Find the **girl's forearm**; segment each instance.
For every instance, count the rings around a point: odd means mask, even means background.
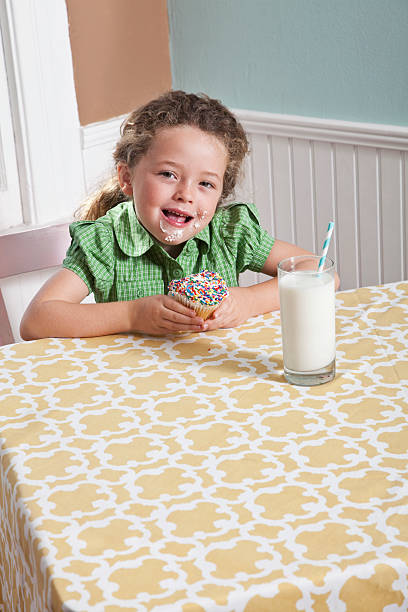
[[[47,337],[89,337],[106,335],[131,331],[130,305],[134,302],[119,302],[88,304],[74,303],[58,300],[50,300],[38,303],[33,303],[27,310],[21,322],[20,331],[21,337],[25,340],[32,340]]]
[[[271,279],[245,288],[247,295],[249,312],[251,317],[266,313],[280,308],[278,289],[278,278],[273,278]]]

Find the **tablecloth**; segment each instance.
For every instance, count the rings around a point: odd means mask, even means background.
[[[62,610],[104,612],[144,610],[195,612],[203,611],[288,612],[297,610],[374,612],[408,610],[408,417],[408,282],[337,293],[337,375],[331,383],[314,387],[291,387],[283,377],[279,311],[253,318],[239,328],[159,338],[140,335],[121,335],[87,339],[47,339],[0,348],[1,594],[6,612]]]

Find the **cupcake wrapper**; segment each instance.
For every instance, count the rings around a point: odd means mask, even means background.
[[[217,309],[221,302],[218,304],[210,306],[200,304],[189,299],[184,296],[175,293],[170,294],[177,300],[189,308],[193,309],[204,321]]]

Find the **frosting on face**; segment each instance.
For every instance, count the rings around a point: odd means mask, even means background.
[[[174,228],[170,229],[167,226],[166,228],[166,224],[161,218],[159,224],[162,232],[166,235],[164,239],[168,242],[173,242],[182,238],[183,230],[182,228],[174,230]]]
[[[159,223],[160,229],[165,235],[164,239],[166,242],[185,241],[194,236],[199,232],[201,228],[205,226],[205,220],[209,213],[205,210],[198,212],[196,217],[192,224],[184,228],[180,228],[176,229],[168,224],[161,218]]]
[[[208,214],[206,210],[202,211],[200,211],[197,215],[197,216],[193,224],[194,229],[198,229],[207,216],[207,214]]]

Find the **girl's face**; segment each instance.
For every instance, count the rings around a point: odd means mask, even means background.
[[[154,138],[149,149],[133,169],[129,169],[125,164],[118,164],[119,182],[126,195],[133,195],[136,214],[141,223],[162,245],[171,254],[180,252],[180,248],[173,248],[181,245],[208,225],[214,214],[223,189],[223,180],[227,162],[227,152],[225,146],[217,137],[202,131],[198,128],[186,125],[162,129]]]

